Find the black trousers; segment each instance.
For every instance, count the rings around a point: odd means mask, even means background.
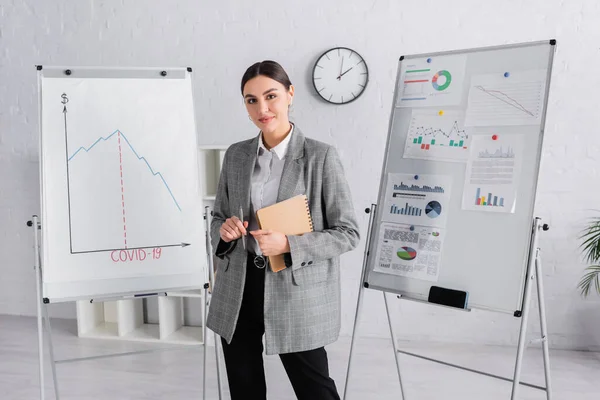
[[[265,269],[258,269],[253,262],[253,254],[248,259],[245,286],[241,308],[235,332],[231,344],[222,339],[223,349],[230,391],[232,400],[247,399],[266,400],[266,385],[263,360],[263,350],[262,337],[264,333],[264,287]],[[296,395],[299,400],[318,400],[340,399],[334,381],[329,376],[327,353],[323,347],[312,350],[279,355]]]

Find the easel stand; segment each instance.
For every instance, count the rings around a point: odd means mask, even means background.
[[[506,381],[512,382],[511,400],[518,400],[519,389],[521,385],[545,391],[547,400],[552,400],[548,340],[542,276],[543,278],[540,250],[538,246],[539,230],[549,230],[548,224],[541,225],[541,218],[536,217],[533,223],[531,235],[527,272],[527,278],[525,283],[522,313],[516,312],[514,317],[522,317],[514,373],[512,379],[464,367],[411,353],[397,349],[397,342],[390,316],[386,292],[382,291],[390,332],[400,387],[402,395],[402,400],[407,400],[403,387],[398,353],[409,355],[448,366]],[[529,318],[532,286],[536,279],[541,331],[541,337],[532,340],[527,344],[542,343],[545,379],[545,387],[534,385],[520,381],[524,351],[526,346],[527,323]],[[363,292],[368,286],[365,282],[365,274],[368,255],[368,250],[370,243],[366,243],[363,261],[363,270],[361,278],[358,297],[345,384],[344,400],[348,397],[348,384],[351,372],[351,365],[358,324],[362,306]],[[370,241],[376,206],[375,204],[365,210],[370,216],[367,237]]]
[[[37,316],[38,334],[39,371],[40,383],[40,400],[45,400],[44,348],[44,332],[47,341],[54,385],[55,399],[59,400],[60,398],[56,368],[56,364],[128,355],[186,348],[189,346],[179,346],[164,348],[107,355],[102,356],[60,360],[55,360],[50,321],[47,306],[43,301],[42,290],[42,267],[39,235],[38,231],[42,228],[37,215],[34,215],[31,221],[26,222],[29,227],[33,227],[34,247],[34,267],[36,275]],[[209,283],[204,283],[204,300],[203,305],[205,318],[203,322],[203,339],[204,343],[202,345],[204,354],[203,361],[203,399],[206,399],[207,339],[206,316],[206,311],[208,304],[208,293]],[[219,395],[219,399],[222,399],[221,380],[219,369],[219,359],[217,335],[215,333],[215,346],[217,366],[217,372]],[[212,259],[209,255],[209,280],[213,284],[213,278]],[[205,208],[205,218],[207,230],[210,225],[208,222],[208,212]],[[117,300],[120,298],[111,298],[109,299],[100,299],[100,301]],[[152,297],[157,295],[151,296],[140,296],[141,298],[146,297]]]
[[[205,207],[206,239],[206,243],[208,262],[210,287],[214,289],[215,280],[215,276],[213,260],[213,249],[212,249],[210,232],[211,220],[209,217],[212,217],[213,213],[208,211],[208,207]],[[222,383],[220,369],[220,343],[219,336],[213,331],[213,337],[215,349],[216,369],[219,400],[222,400]],[[206,371],[207,345],[206,338],[204,341],[204,371]],[[206,389],[206,372],[203,373],[203,399],[207,398],[206,397],[205,393]],[[210,301],[210,297],[205,295],[205,307],[209,305]],[[206,336],[207,328],[205,319],[204,324],[204,339]],[[206,308],[204,315],[207,316]],[[205,285],[206,288],[209,285]]]

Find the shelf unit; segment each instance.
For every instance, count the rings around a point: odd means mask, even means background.
[[[200,172],[200,176],[204,176],[203,192],[204,190],[203,197],[204,205],[212,206],[215,198],[222,165],[227,146],[200,146],[198,155]]]
[[[205,344],[202,322],[205,318],[203,305],[206,301],[203,287],[194,290],[182,291],[167,291],[165,295],[140,298],[129,298],[100,302],[91,302],[87,300],[76,301],[78,336],[84,338],[111,339],[190,345]],[[199,173],[203,190],[202,197],[203,205],[212,209],[224,156],[228,146],[200,146],[198,150]],[[214,345],[212,335],[208,335],[207,344]]]
[[[88,338],[111,339],[120,339],[151,342],[160,342],[176,344],[199,344],[204,343],[202,326],[184,326],[183,297],[194,296],[203,297],[202,291],[198,289],[197,293],[181,293],[167,292],[167,296],[159,296],[152,298],[122,299],[113,301],[91,303],[83,300],[77,302],[78,336]],[[150,323],[144,319],[145,304],[151,301],[158,301],[158,323]],[[198,311],[204,320],[203,310],[201,306]]]

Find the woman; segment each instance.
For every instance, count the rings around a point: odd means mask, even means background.
[[[232,399],[267,399],[262,353],[264,333],[267,354],[279,354],[297,397],[301,399],[340,399],[334,381],[329,377],[327,356],[324,346],[337,340],[340,327],[340,278],[339,255],[355,248],[359,241],[359,233],[349,189],[339,157],[332,146],[305,137],[298,127],[290,123],[288,112],[294,96],[294,88],[282,67],[274,61],[263,61],[249,67],[242,78],[241,90],[249,117],[260,131],[257,137],[231,145],[225,155],[217,192],[211,228],[211,239],[218,261],[207,326],[222,337],[223,349]],[[308,196],[314,231],[300,236],[260,230],[255,215],[256,210],[300,194]],[[287,268],[274,273],[267,264],[268,256],[284,254]],[[239,220],[240,210],[246,218]]]

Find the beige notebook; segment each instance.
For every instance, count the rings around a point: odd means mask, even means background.
[[[313,226],[308,201],[306,195],[299,195],[291,198],[261,209],[256,212],[258,222],[261,229],[266,230],[270,230],[283,233],[287,235],[299,235],[313,231]],[[283,255],[269,256],[269,261],[272,271],[277,272],[285,268],[284,258]]]

